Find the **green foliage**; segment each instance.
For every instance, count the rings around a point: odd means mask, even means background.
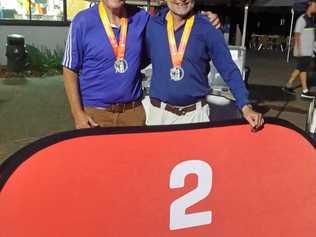
[[[17,0],[18,4],[23,7],[23,0]]]
[[[26,45],[26,46],[28,53],[28,57],[29,69],[32,71],[37,71],[42,73],[46,73],[51,70],[60,71],[62,70],[62,66],[61,63],[63,56],[63,50],[58,48],[54,49],[53,51],[46,47],[39,49],[35,47],[32,45]]]

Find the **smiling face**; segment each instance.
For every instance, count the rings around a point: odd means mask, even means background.
[[[168,0],[167,3],[167,4],[169,8],[172,13],[179,16],[183,18],[185,17],[193,10],[195,1],[193,0]]]

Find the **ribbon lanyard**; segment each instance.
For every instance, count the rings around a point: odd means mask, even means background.
[[[169,45],[172,62],[174,68],[181,68],[182,63],[185,51],[189,38],[194,22],[194,15],[192,16],[186,21],[185,26],[181,39],[180,44],[178,50],[177,47],[174,32],[174,27],[173,18],[169,10],[166,17],[167,21],[167,28]]]
[[[123,60],[125,56],[126,42],[128,23],[128,19],[126,18],[120,18],[121,31],[120,33],[119,46],[118,44],[114,33],[107,14],[103,1],[101,1],[99,5],[99,11],[100,17],[107,35],[113,49],[114,55],[115,55],[117,60]]]

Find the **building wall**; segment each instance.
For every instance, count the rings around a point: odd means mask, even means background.
[[[67,36],[68,29],[69,27],[38,26],[8,26],[0,25],[0,65],[6,65],[6,58],[5,54],[7,35],[12,34],[20,34],[24,35],[25,39],[25,43],[28,44],[33,45],[38,48],[45,47],[53,50],[56,48],[64,48]]]

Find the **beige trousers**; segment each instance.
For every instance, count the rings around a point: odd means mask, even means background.
[[[145,113],[144,109],[142,105],[138,106],[133,109],[128,109],[121,113],[115,113],[107,111],[103,109],[99,109],[95,108],[87,107],[84,109],[87,114],[97,123],[102,127],[115,127],[136,126],[144,126],[145,124]]]
[[[194,111],[187,113],[184,115],[177,115],[171,112],[165,110],[166,103],[162,103],[161,108],[156,107],[151,104],[148,105],[148,108],[146,116],[146,125],[162,125],[183,124],[188,124],[205,122],[209,122],[210,120],[209,116],[210,116],[209,106],[208,104],[203,106],[202,108],[201,103],[201,102],[196,103],[197,107],[198,108]]]

